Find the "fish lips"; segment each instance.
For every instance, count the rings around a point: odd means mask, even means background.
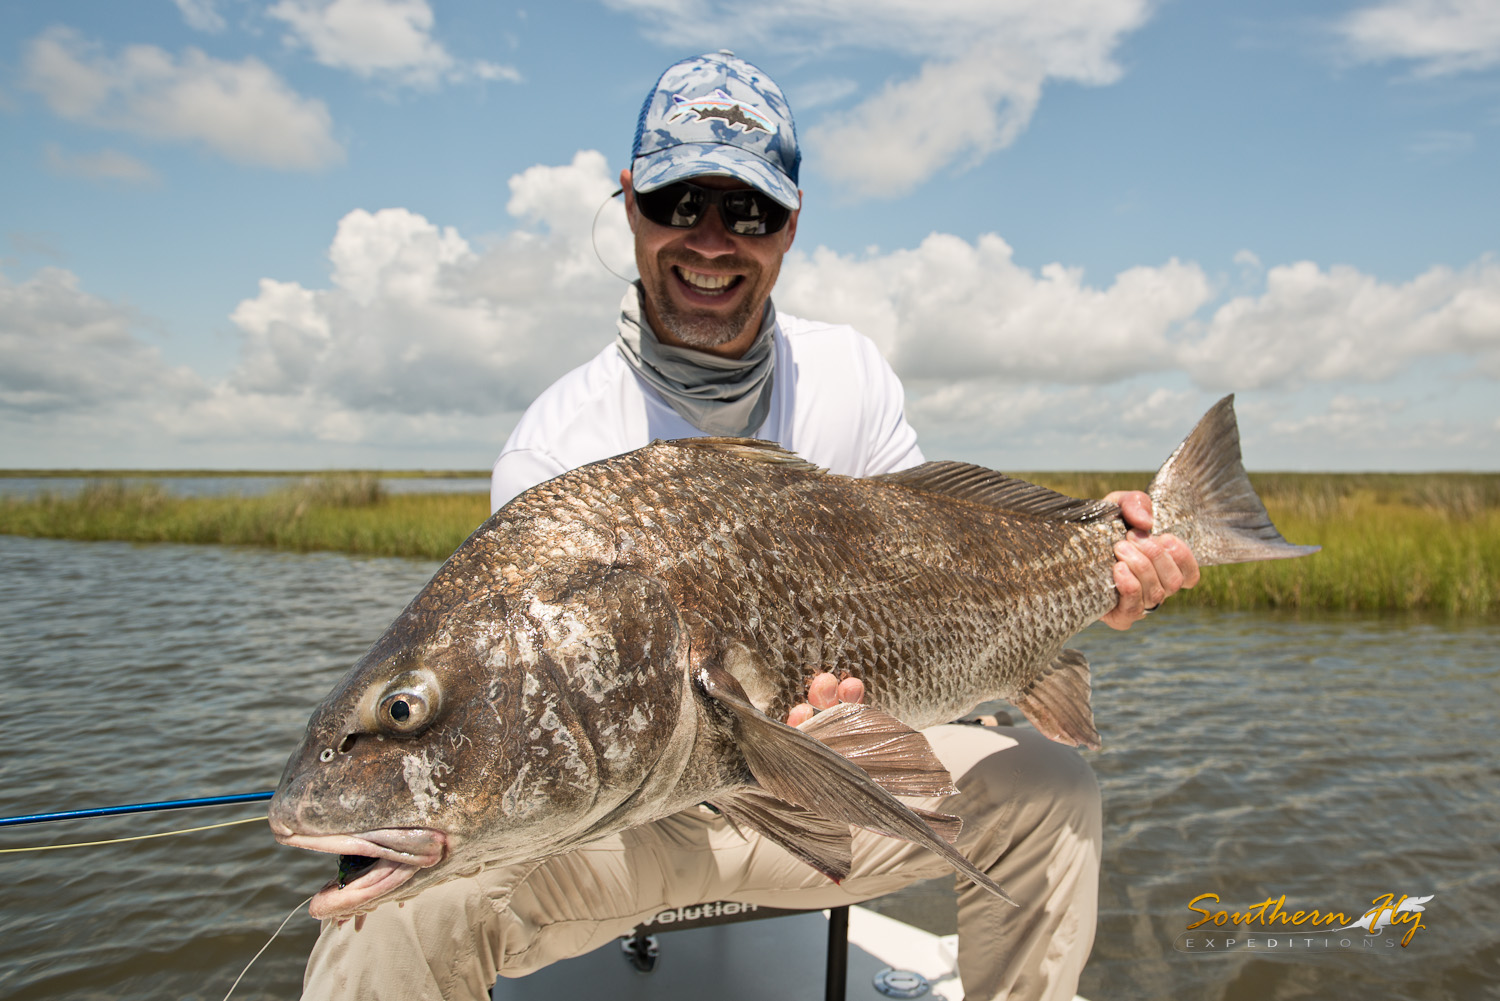
[[[344,834],[300,834],[273,824],[274,837],[282,844],[321,853],[362,856],[377,859],[374,864],[344,885],[335,877],[313,897],[309,905],[309,914],[316,919],[345,917],[370,908],[371,903],[400,887],[420,870],[435,866],[444,860],[450,847],[447,835],[439,830],[423,828],[396,828]]]

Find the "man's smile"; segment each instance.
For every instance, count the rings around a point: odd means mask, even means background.
[[[672,272],[689,291],[700,296],[717,298],[726,294],[742,282],[744,275],[701,272],[687,268],[681,265],[672,265]]]

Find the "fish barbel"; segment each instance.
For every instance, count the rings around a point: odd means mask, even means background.
[[[574,470],[525,492],[488,519],[455,553],[315,711],[271,804],[271,827],[284,844],[342,855],[340,874],[310,904],[314,917],[349,915],[485,867],[539,860],[705,801],[837,880],[849,872],[851,824],[909,840],[941,853],[963,874],[1003,896],[1004,891],[951,847],[958,819],[910,809],[891,796],[951,793],[950,779],[917,729],[959,718],[982,701],[1006,698],[1055,741],[1097,747],[1087,660],[1065,641],[1115,606],[1113,546],[1127,531],[1115,504],[1073,498],[975,466],[945,461],[864,479],[829,474],[771,443],[706,438],[660,443]],[[1231,396],[1208,413],[1152,480],[1154,531],[1176,533],[1205,565],[1300,556],[1317,550],[1282,540],[1243,472]],[[863,679],[865,704],[836,706],[795,729],[780,722],[824,670]]]

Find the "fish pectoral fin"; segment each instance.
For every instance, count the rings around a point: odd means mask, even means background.
[[[923,797],[947,795],[957,792],[949,772],[937,757],[926,737],[883,711],[863,704],[841,703],[811,717],[798,728],[865,770],[873,780],[893,795]]]
[[[778,799],[759,789],[750,788],[710,802],[733,824],[756,831],[835,882],[841,882],[849,874],[852,863],[852,841],[849,823],[839,820],[831,820],[804,808]]]
[[[1095,728],[1090,703],[1091,690],[1089,664],[1083,653],[1073,649],[1063,649],[1014,703],[1038,731],[1053,740],[1073,746],[1083,745],[1093,750],[1100,749],[1100,736]]]
[[[803,731],[768,717],[750,703],[737,679],[720,667],[702,667],[694,677],[703,691],[728,717],[750,771],[767,795],[826,817],[925,847],[944,858],[967,878],[1014,904],[1002,888],[960,853],[915,812],[883,789],[861,768]]]

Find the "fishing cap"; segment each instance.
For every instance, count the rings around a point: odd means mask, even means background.
[[[633,188],[644,193],[690,177],[710,175],[731,177],[753,186],[791,210],[800,207],[797,186],[800,159],[792,113],[779,87],[763,71],[725,50],[681,60],[664,71],[642,107],[632,151]]]

